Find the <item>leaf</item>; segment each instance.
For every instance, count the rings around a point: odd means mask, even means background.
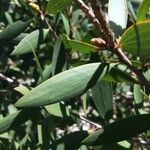
[[[144,98],[144,96],[142,92],[141,85],[134,84],[134,97],[136,104],[139,104],[143,102]]]
[[[14,114],[9,115],[6,117],[5,117],[1,120],[0,121],[0,134],[5,132],[9,130],[11,128],[12,124],[19,113],[20,112],[15,112],[17,113],[12,113]]]
[[[10,41],[12,43],[16,45],[28,35],[28,33],[22,33],[20,34],[15,38]]]
[[[15,113],[9,115],[5,117],[1,120],[0,121],[0,134],[5,132],[13,128],[16,128],[20,125],[25,122],[29,119],[30,119],[31,116],[35,118],[35,117],[38,113],[39,116],[38,110],[40,109],[38,108],[33,108],[35,109],[31,108],[33,109],[24,109],[21,111],[19,111]]]
[[[46,110],[51,114],[58,117],[63,117],[63,114],[61,110],[61,104],[60,103],[56,103],[54,104],[53,104],[45,106]]]
[[[146,131],[150,128],[149,123],[150,125],[150,114],[143,114],[145,115],[140,115],[134,116],[119,120],[110,124],[106,126],[102,129],[98,130],[94,133],[87,137],[82,143],[86,145],[102,145],[109,144],[117,142],[124,140],[129,139],[141,133]]]
[[[25,22],[19,21],[17,21],[12,24],[8,26],[1,32],[0,33],[0,43],[3,44],[7,44],[8,42],[9,41],[13,39],[23,32],[29,25],[31,22],[31,20]]]
[[[51,77],[52,75],[52,64],[48,64],[50,65],[47,65],[42,73],[43,75],[44,81]],[[41,77],[40,77],[37,84],[40,84],[42,81]]]
[[[114,0],[109,0],[108,7],[108,17],[110,25],[112,29],[116,35],[118,37],[121,33],[124,28],[126,28],[128,16],[127,5],[127,1],[125,0],[115,0],[115,3]]]
[[[71,5],[72,0],[56,0],[58,1],[54,0],[49,0],[47,5],[46,12],[49,13],[55,14],[62,11],[63,10],[67,7]]]
[[[112,143],[114,144],[101,145],[97,146],[92,146],[97,148],[93,149],[94,150],[132,150],[129,148],[127,148],[116,143]]]
[[[52,61],[52,75],[54,75],[58,73],[62,72],[63,67],[66,61],[66,51],[63,44],[61,39],[59,38],[58,38],[55,44],[53,52]]]
[[[138,84],[138,81],[125,72],[120,70],[121,69],[116,68],[112,68],[109,73],[105,76],[104,76],[103,80],[105,81],[114,82],[121,82],[134,83]]]
[[[113,100],[112,87],[110,82],[102,81],[101,81],[95,85],[92,89],[92,93],[94,101],[95,104],[101,116],[104,118],[111,112],[113,108],[113,104],[112,102]]]
[[[13,55],[21,55],[32,51],[32,49],[36,50],[40,44],[40,43],[45,42],[43,41],[47,38],[49,31],[48,29],[44,29],[40,30],[36,30],[27,35],[16,47],[15,50],[10,54]]]
[[[127,1],[128,12],[132,15],[133,20],[136,21],[137,20],[137,16],[136,16],[134,8],[135,8],[132,2],[131,1]]]
[[[149,82],[150,80],[150,69],[148,69],[144,74],[144,75]]]
[[[51,149],[60,150],[77,150],[81,145],[81,141],[88,136],[88,133],[85,131],[79,131],[75,132],[68,134],[61,138],[57,140],[52,144]]]
[[[87,52],[85,53],[91,52],[95,52],[99,50],[100,48],[87,43],[75,40],[68,39],[70,38],[68,36],[63,34],[62,37],[62,39],[66,48],[71,49],[72,49],[82,52]]]
[[[129,141],[123,140],[125,141],[118,142],[118,146],[119,145],[127,149],[129,149],[131,147],[131,143],[127,142]]]
[[[14,88],[14,89],[24,95],[26,95],[30,90],[26,87],[22,85],[18,85],[20,86]]]
[[[38,86],[36,87],[28,94],[19,99],[19,100],[16,104],[17,107],[36,106],[41,106],[51,104],[62,101],[63,100],[65,101],[73,97],[81,94],[96,84],[97,80],[99,80],[108,72],[111,67],[111,65],[104,63],[90,63],[92,64],[88,64],[77,67],[63,72],[58,74],[47,80]]]
[[[147,14],[150,7],[150,0],[143,0],[138,9],[137,14],[137,22],[145,20],[146,14]]]
[[[120,46],[121,47],[128,52],[129,52],[134,55],[137,56],[149,57],[150,55],[150,51],[149,53],[150,47],[150,43],[149,45],[150,41],[150,20],[142,22],[136,24],[132,26],[128,29],[125,32],[122,36],[119,44]]]
[[[28,136],[28,134],[26,134],[20,142],[19,144],[19,148],[22,149],[27,149]]]
[[[66,15],[61,14],[64,26],[66,33],[68,36],[70,33],[70,27],[68,19],[64,16]]]

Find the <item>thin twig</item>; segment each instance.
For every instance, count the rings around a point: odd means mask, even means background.
[[[54,31],[49,23],[46,18],[44,13],[41,11],[40,12],[41,20],[45,22],[50,32],[52,32],[56,40],[58,38],[56,32]]]
[[[56,31],[55,33],[51,26],[47,20],[45,16],[45,14],[41,9],[39,5],[33,2],[35,1],[31,0],[27,0],[27,2],[32,9],[39,15],[40,15],[41,20],[46,24],[50,32],[52,32],[54,35],[55,39],[57,39],[57,36]]]
[[[80,115],[80,119],[85,121],[91,124],[92,125],[93,125],[98,128],[101,129],[103,127],[101,125],[89,120],[84,117]]]
[[[33,53],[36,63],[39,73],[39,74],[41,77],[42,81],[44,81],[44,78],[41,65],[37,56],[34,49],[28,40],[26,38],[26,41],[29,45]]]
[[[0,74],[0,79],[7,81],[9,83],[13,83],[15,81],[11,79],[12,78],[7,77],[1,73]]]
[[[74,1],[79,7],[91,20],[95,26],[98,30],[99,31],[100,31],[103,37],[105,37],[104,32],[102,30],[100,23],[97,18],[96,18],[94,13],[92,9],[87,6],[82,0],[74,0]]]

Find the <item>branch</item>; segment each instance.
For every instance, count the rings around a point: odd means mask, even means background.
[[[100,2],[98,3],[97,4],[97,0],[91,0],[91,2],[92,8],[96,17],[97,18],[101,25],[101,31],[105,32],[104,33],[104,38],[107,43],[109,46],[109,47],[114,48],[115,45],[114,40],[115,42],[113,35],[113,34],[108,25],[106,21],[105,15],[102,9],[102,6]]]
[[[102,35],[102,37],[105,37],[104,30],[103,31],[100,23],[97,18],[96,18],[94,13],[92,9],[87,6],[82,0],[74,0],[74,1],[79,7],[91,20],[97,29]]]
[[[131,62],[128,58],[123,52],[122,49],[121,49],[113,36],[113,35],[106,21],[104,12],[103,11],[101,7],[101,5],[100,1],[98,6],[97,0],[91,0],[91,4],[92,8],[90,8],[81,0],[74,0],[74,1],[79,7],[91,20],[95,26],[102,35],[102,36],[106,42],[107,46],[107,49],[113,53],[117,55],[121,63],[123,63],[129,67],[129,69],[133,71],[137,76],[141,84],[150,89],[150,84],[148,80],[147,80],[143,74],[143,73],[133,66]]]
[[[1,73],[0,74],[0,79],[3,80],[7,81],[9,83],[13,83],[15,81],[11,79],[12,78],[7,77]]]

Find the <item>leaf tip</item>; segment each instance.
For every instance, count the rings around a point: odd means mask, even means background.
[[[24,101],[24,99],[23,101],[21,97],[15,104],[16,107],[26,107],[26,105]]]
[[[21,101],[17,101],[15,104],[16,107],[21,107],[20,102]]]

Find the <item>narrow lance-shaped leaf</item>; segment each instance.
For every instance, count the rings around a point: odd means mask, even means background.
[[[25,22],[19,21],[17,21],[12,24],[8,26],[1,32],[0,33],[0,43],[3,44],[7,44],[7,42],[13,39],[23,32],[29,25],[31,22],[31,20]]]
[[[52,143],[54,144],[51,145],[51,149],[60,150],[64,150],[64,146],[65,148],[65,150],[77,150],[81,145],[81,141],[88,136],[88,132],[84,131],[79,131],[75,132],[68,134],[63,137],[59,139]]]
[[[145,20],[146,14],[147,14],[150,7],[150,0],[143,0],[141,3],[137,12],[137,20],[138,22],[141,21]]]
[[[26,110],[26,108],[21,111],[16,112],[5,117],[1,120],[0,121],[0,134],[10,130],[10,129],[18,127],[20,125],[33,117],[34,117],[35,120],[35,117],[38,113],[38,115],[40,114],[39,111],[41,109],[37,108],[31,109],[27,108]]]
[[[49,79],[52,75],[52,64],[50,64],[46,66],[42,73],[44,78],[44,80],[45,80]],[[40,84],[42,81],[41,76],[38,80],[37,84]]]
[[[111,67],[111,65],[104,63],[90,63],[92,64],[88,64],[77,67],[63,72],[58,74],[51,78],[47,80],[32,90],[26,95],[21,98],[16,104],[16,106],[20,107],[41,106],[50,104],[58,102],[64,100],[68,100],[68,99],[83,93],[84,92],[96,84],[97,80],[99,80],[108,72]]]
[[[63,67],[66,61],[66,51],[62,42],[61,38],[58,38],[55,44],[53,52],[52,61],[52,75],[54,75],[58,73],[62,72]]]
[[[100,114],[103,118],[107,117],[112,110],[113,108],[113,102],[112,104],[113,100],[112,87],[110,82],[105,81],[101,81],[95,85],[92,89],[92,91],[94,102]]]
[[[59,12],[60,12],[66,8],[66,7],[71,5],[72,0],[49,0],[47,6],[46,10],[48,14],[49,13],[55,14]]]
[[[19,86],[14,88],[15,90],[24,95],[28,93],[30,91],[26,86],[20,85]]]
[[[116,68],[112,68],[108,74],[103,78],[104,81],[115,82],[121,82],[134,83],[138,84],[139,82],[134,78],[125,72],[120,70],[121,69]]]
[[[90,44],[83,42],[75,40],[72,40],[67,36],[63,34],[62,37],[62,39],[66,48],[72,49],[75,50],[82,52],[87,52],[85,53],[91,52],[95,52],[99,50],[100,48]]]
[[[119,43],[120,47],[121,47],[128,52],[129,52],[134,55],[136,56],[149,57],[150,55],[150,35],[149,37],[150,33],[150,20],[146,21],[144,21],[136,24],[132,26],[128,29],[125,32],[122,36],[120,41]]]
[[[144,99],[144,93],[143,95],[141,85],[134,84],[134,89],[133,87],[134,91],[134,97],[136,104],[142,103],[142,102]]]
[[[11,127],[15,119],[19,113],[20,112],[15,112],[17,113],[12,113],[14,114],[9,115],[1,120],[0,121],[0,134],[5,132],[9,130]]]
[[[53,115],[59,117],[63,117],[62,111],[61,110],[60,103],[57,103],[53,104],[45,106],[45,108],[47,111],[48,112]]]
[[[141,133],[146,131],[150,128],[149,123],[150,125],[150,114],[143,114],[145,115],[140,115],[134,116],[127,118],[119,120],[110,124],[106,126],[102,129],[98,130],[94,133],[92,134],[83,141],[84,144],[89,145],[103,145],[112,143],[124,140],[129,139]]]
[[[16,47],[14,51],[13,51],[11,55],[21,55],[32,51],[32,49],[36,50],[40,44],[42,44],[46,39],[48,35],[49,30],[47,29],[43,29],[41,30],[36,30],[27,35]]]
[[[66,33],[68,36],[70,33],[70,27],[68,19],[66,18],[64,14],[61,14],[62,18],[62,19]]]
[[[136,19],[137,21],[137,17],[134,9],[134,5],[132,5],[131,1],[127,1],[128,13],[130,13],[135,21]]]

